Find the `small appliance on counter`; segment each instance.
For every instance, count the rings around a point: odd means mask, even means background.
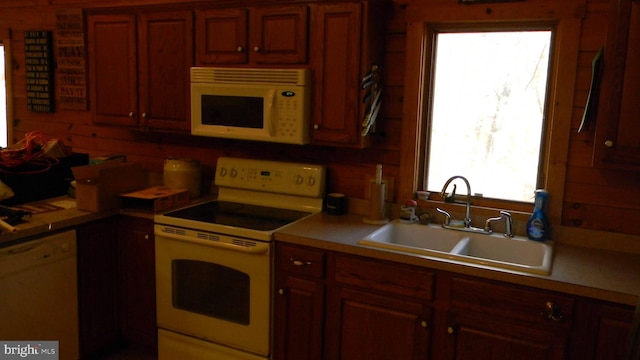
[[[201,192],[201,170],[199,161],[191,158],[178,158],[170,157],[165,160],[163,171],[163,181],[165,186],[170,188],[183,189],[187,190],[190,198],[196,198],[200,196]]]

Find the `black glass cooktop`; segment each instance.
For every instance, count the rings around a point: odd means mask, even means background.
[[[216,224],[262,231],[271,231],[307,216],[311,213],[301,211],[273,208],[269,207],[222,201],[212,201],[163,214],[165,216]]]

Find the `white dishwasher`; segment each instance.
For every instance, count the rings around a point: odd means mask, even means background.
[[[59,341],[59,359],[79,359],[77,274],[76,259],[76,230],[69,230],[28,241],[8,247],[0,248],[0,341]]]

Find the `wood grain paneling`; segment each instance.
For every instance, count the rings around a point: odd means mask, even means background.
[[[377,125],[377,134],[372,148],[363,150],[313,146],[299,146],[204,138],[181,135],[146,133],[133,130],[95,126],[91,124],[90,111],[61,111],[51,114],[32,113],[26,110],[26,99],[24,61],[24,30],[55,30],[55,10],[64,7],[100,8],[114,6],[186,3],[188,1],[150,0],[4,0],[0,6],[0,30],[11,29],[15,115],[13,141],[20,140],[27,131],[40,130],[52,137],[60,138],[75,150],[95,156],[118,152],[127,154],[130,160],[143,162],[146,169],[157,172],[161,171],[164,159],[168,156],[190,156],[200,159],[205,166],[214,167],[218,156],[233,156],[280,160],[322,163],[328,167],[327,191],[344,193],[350,197],[366,199],[367,180],[374,174],[376,163],[383,163],[386,176],[394,177],[396,190],[399,182],[410,182],[414,180],[403,178],[400,153],[403,142],[402,128],[415,130],[420,129],[403,122],[404,88],[416,80],[404,76],[406,56],[415,52],[406,50],[407,37],[406,8],[396,1],[388,14],[385,42],[386,50],[383,67],[384,75],[384,96],[383,117]],[[582,24],[570,130],[570,139],[566,162],[567,169],[562,210],[562,225],[630,234],[640,234],[640,228],[635,226],[634,219],[640,218],[640,175],[636,173],[602,170],[592,167],[593,141],[593,125],[581,134],[577,133],[590,83],[592,58],[605,41],[610,0],[588,0]],[[404,203],[395,190],[392,201]],[[517,2],[509,6],[518,6]]]

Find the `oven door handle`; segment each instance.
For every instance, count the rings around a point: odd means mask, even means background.
[[[156,236],[170,239],[180,241],[211,247],[216,247],[233,251],[256,255],[266,254],[269,250],[269,246],[265,244],[242,240],[238,241],[243,244],[255,244],[250,246],[244,245],[238,245],[229,243],[203,240],[197,238],[160,232],[155,232]]]

